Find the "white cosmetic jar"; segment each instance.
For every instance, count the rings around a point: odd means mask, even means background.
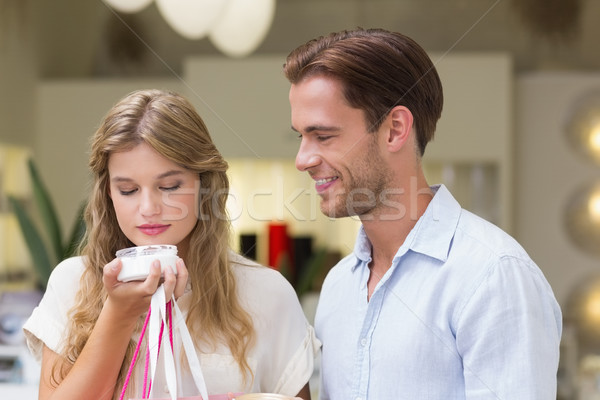
[[[248,393],[250,394],[245,394],[235,397],[234,400],[294,400],[294,397],[285,396],[280,394],[268,393]]]
[[[121,259],[122,264],[122,268],[118,276],[118,280],[124,282],[139,280],[143,280],[148,276],[152,262],[156,260],[160,262],[162,272],[164,273],[164,268],[170,267],[175,274],[177,273],[176,264],[177,258],[177,247],[172,245],[147,245],[122,249],[116,252],[116,257]]]

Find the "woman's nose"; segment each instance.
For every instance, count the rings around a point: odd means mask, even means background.
[[[162,196],[154,193],[150,193],[147,191],[142,193],[140,201],[139,209],[141,214],[145,216],[150,216],[158,214],[161,210]]]

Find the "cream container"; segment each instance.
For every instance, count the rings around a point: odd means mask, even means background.
[[[249,394],[244,394],[240,396],[236,396],[233,400],[294,400],[296,397],[291,397],[279,394],[271,393],[247,393]]]
[[[164,274],[164,268],[170,267],[175,274],[177,273],[176,264],[177,258],[177,247],[172,245],[147,245],[122,249],[116,252],[116,257],[122,260],[122,268],[118,276],[118,280],[124,282],[139,280],[144,280],[148,275],[153,261],[158,260],[161,266],[161,270]]]

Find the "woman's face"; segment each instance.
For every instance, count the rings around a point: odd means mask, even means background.
[[[146,143],[142,143],[130,150],[111,154],[108,162],[109,180],[109,192],[120,228],[127,238],[137,246],[156,244],[178,245],[180,255],[187,250],[188,236],[197,223],[197,194],[199,190],[199,179],[198,175],[174,163],[157,152]]]

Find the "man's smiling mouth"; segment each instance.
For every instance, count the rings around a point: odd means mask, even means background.
[[[323,184],[331,182],[338,179],[338,177],[336,176],[333,177],[320,179],[315,180],[317,186],[318,185],[323,185]]]

